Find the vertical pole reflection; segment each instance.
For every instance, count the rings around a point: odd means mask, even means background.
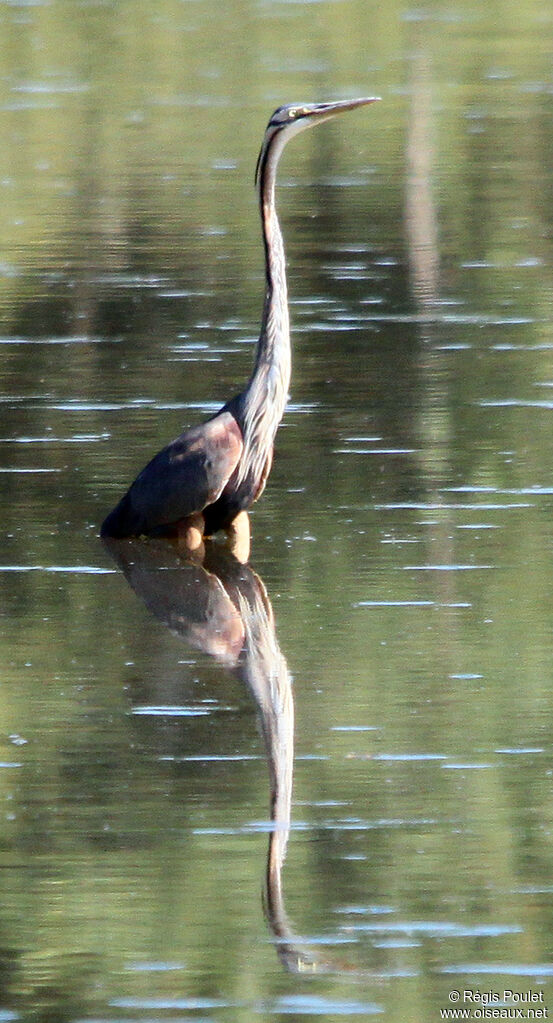
[[[212,656],[228,670],[232,670],[247,686],[255,702],[269,768],[271,821],[263,899],[266,917],[283,964],[292,973],[315,969],[312,959],[296,946],[285,911],[282,886],[282,872],[290,829],[294,750],[294,707],[290,672],[277,640],[272,607],[262,580],[248,565],[240,564],[229,552],[210,544],[202,561],[185,561],[171,544],[161,541],[105,540],[104,544],[123,572],[129,584],[154,616],[189,644]]]
[[[407,129],[406,154],[407,158],[404,213],[411,293],[417,311],[421,342],[419,361],[422,394],[418,422],[421,445],[420,466],[430,502],[437,507],[442,503],[441,488],[450,483],[452,478],[451,457],[452,429],[447,362],[440,346],[436,344],[436,322],[440,307],[440,258],[438,217],[434,192],[435,160],[433,141],[434,120],[432,63],[424,37],[423,24],[416,26],[411,42],[413,51],[410,63],[410,105]],[[444,508],[440,513],[432,539],[433,557],[446,565],[454,559],[450,515]],[[455,598],[453,574],[444,572],[435,582],[441,589],[443,602],[452,602]]]

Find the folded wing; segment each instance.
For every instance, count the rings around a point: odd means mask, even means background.
[[[158,453],[144,468],[115,509],[108,515],[100,530],[103,536],[120,537],[153,533],[162,531],[195,513],[200,512],[219,497],[237,465],[243,448],[242,433],[233,415],[228,411],[223,411],[207,422],[186,431]]]

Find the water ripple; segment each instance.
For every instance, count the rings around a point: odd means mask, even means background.
[[[51,566],[37,565],[0,565],[0,573],[9,572],[23,573],[28,572],[62,573],[75,574],[108,575],[117,574],[117,569],[83,565],[81,566],[63,566],[55,565]]]
[[[281,1014],[285,1015],[334,1016],[371,1015],[380,1013],[384,1011],[383,1007],[374,1003],[346,1001],[336,1001],[325,997],[312,994],[283,996],[271,1003],[263,1003],[260,1011],[277,1015]]]
[[[519,963],[465,963],[445,966],[438,970],[439,973],[448,974],[460,974],[475,975],[479,974],[533,977],[553,977],[553,963],[537,963],[533,964]]]
[[[222,705],[210,705],[210,707],[194,705],[141,705],[133,707],[130,713],[137,716],[172,717],[192,717],[207,716],[216,711],[236,711],[237,707]]]
[[[352,930],[356,932],[382,934],[382,933],[414,935],[418,934],[426,936],[439,938],[446,937],[460,938],[475,937],[500,937],[506,935],[522,933],[523,929],[520,925],[487,924],[465,925],[455,922],[414,920],[416,921],[363,921],[342,926],[345,931]]]

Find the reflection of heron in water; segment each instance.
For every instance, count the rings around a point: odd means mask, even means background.
[[[190,644],[214,657],[243,680],[253,696],[266,749],[270,781],[270,813],[272,825],[269,840],[264,897],[267,918],[284,965],[293,972],[313,969],[312,960],[295,946],[284,908],[281,877],[290,827],[294,748],[294,709],[290,673],[277,641],[272,607],[261,579],[248,565],[242,565],[228,552],[215,549],[206,556],[203,565],[182,560],[172,545],[162,542],[110,541],[106,544],[115,561],[120,565],[130,585],[156,617]]]
[[[271,467],[274,439],[286,405],[290,377],[290,341],[284,249],[275,206],[275,185],[277,165],[285,145],[294,135],[339,113],[374,101],[364,98],[332,103],[299,104],[280,107],[273,113],[265,132],[256,171],[259,193],[266,268],[266,289],[261,329],[253,372],[245,390],[228,402],[217,414],[201,425],[187,430],[158,453],[146,466],[102,525],[102,535],[119,538],[140,535],[178,535],[189,549],[200,548],[204,536],[226,529],[239,560],[247,562],[249,550],[249,521],[246,510],[261,496]]]

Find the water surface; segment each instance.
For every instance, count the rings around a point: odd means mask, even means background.
[[[1,497],[0,852],[0,1020],[234,1020],[336,1018],[438,1019],[452,989],[534,990],[551,999],[552,924],[551,581],[553,543],[551,51],[553,20],[546,4],[407,3],[310,2],[105,4],[0,2],[0,491]],[[259,321],[264,275],[252,173],[266,117],[281,102],[376,93],[384,102],[296,139],[283,160],[279,198],[288,255],[294,354],[293,388],[268,488],[254,513],[251,565],[241,568],[216,547],[204,565],[187,566],[173,549],[138,543],[109,551],[98,540],[99,523],[145,460],[184,427],[216,411],[248,378]]]

